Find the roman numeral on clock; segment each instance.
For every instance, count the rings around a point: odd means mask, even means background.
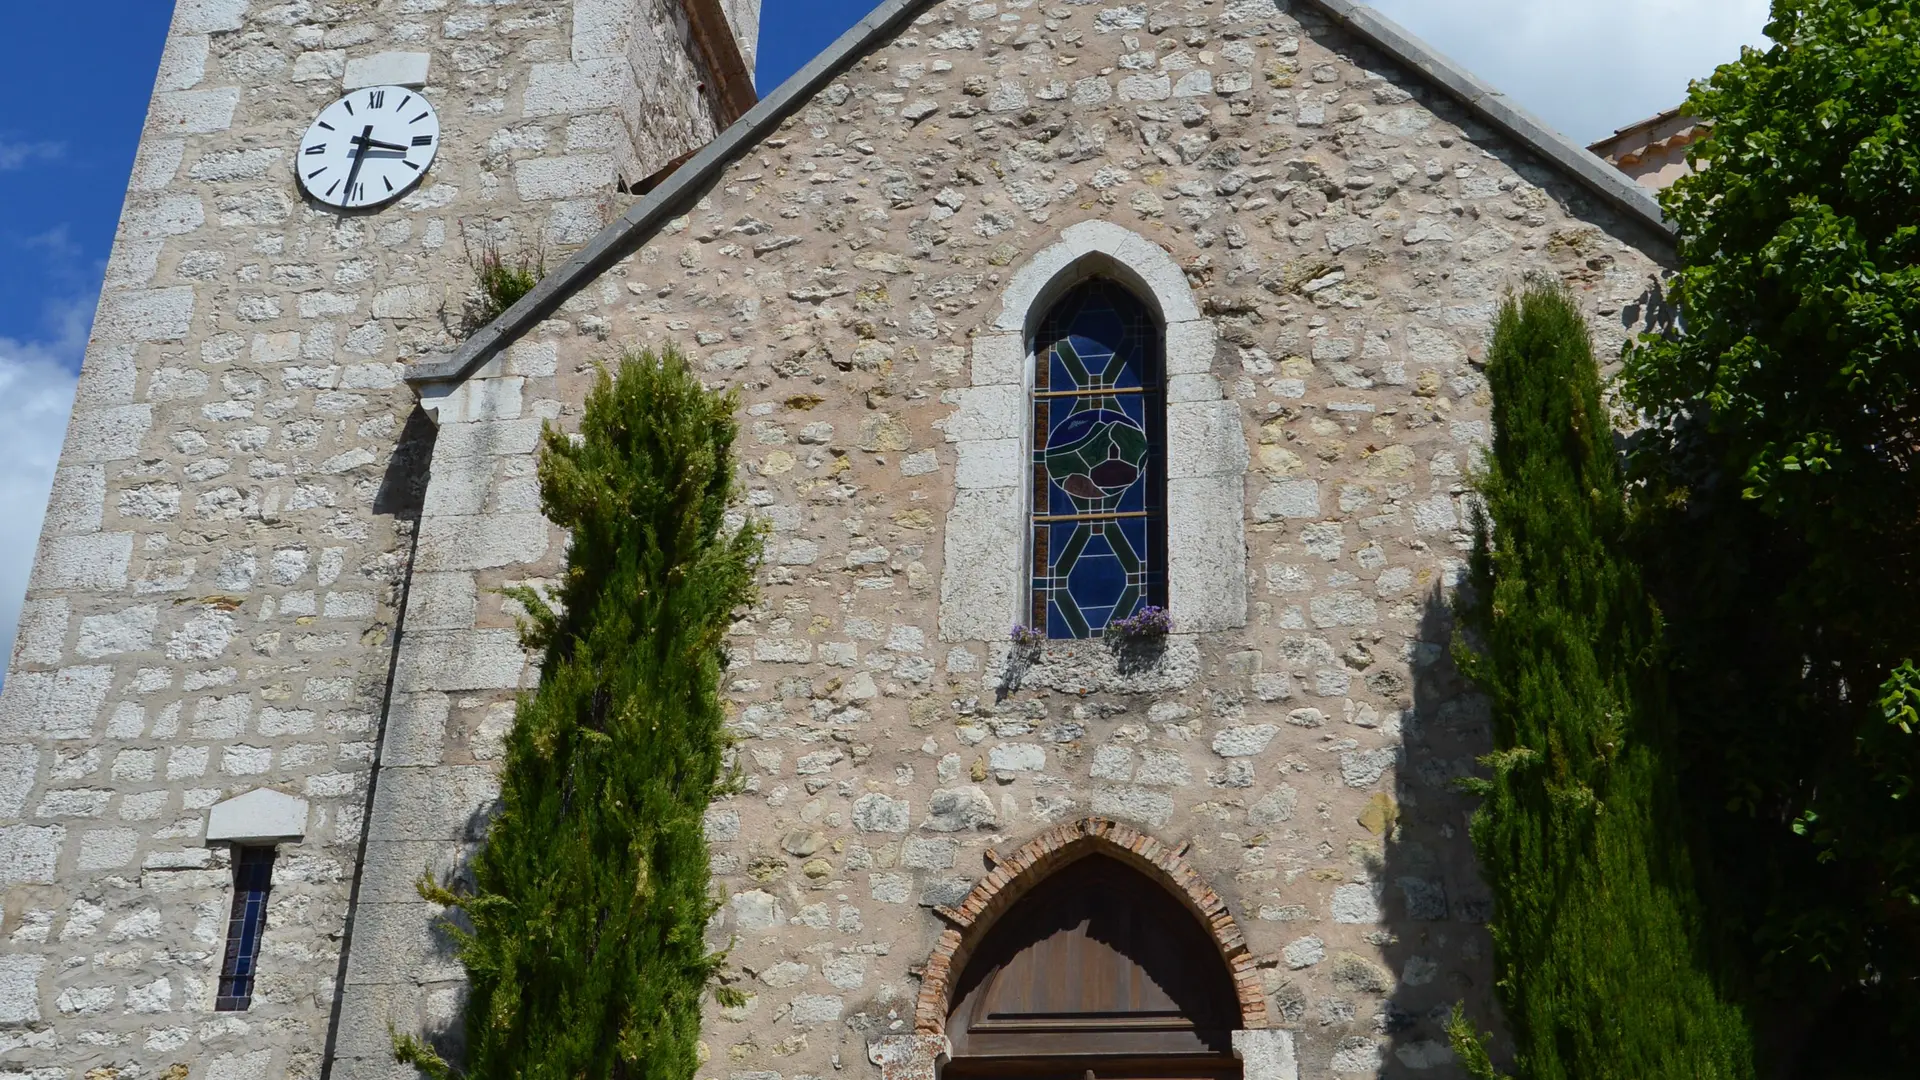
[[[384,108],[384,103],[385,95],[383,90],[375,90],[369,92],[368,103],[369,108],[374,109]]]
[[[433,135],[417,135],[412,138],[412,146],[418,147],[431,146],[433,142]]]
[[[319,144],[305,148],[303,152],[308,155],[321,155],[325,153],[327,149],[327,144]]]

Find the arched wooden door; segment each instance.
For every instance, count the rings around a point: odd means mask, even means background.
[[[1241,1068],[1231,1049],[1231,1032],[1240,1026],[1240,1013],[1230,972],[1213,940],[1178,900],[1140,872],[1112,858],[1091,854],[1059,870],[1016,903],[990,930],[955,985],[947,1028],[954,1054],[944,1072],[945,1080],[1090,1080],[1238,1080]]]

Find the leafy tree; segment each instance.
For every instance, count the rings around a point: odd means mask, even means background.
[[[1920,692],[1920,522],[1920,50],[1920,6],[1910,0],[1775,0],[1766,51],[1750,50],[1695,87],[1686,108],[1713,126],[1694,152],[1698,173],[1674,185],[1663,202],[1677,229],[1681,267],[1672,291],[1685,319],[1685,333],[1648,339],[1631,351],[1619,386],[1649,424],[1632,452],[1643,548],[1672,625],[1689,820],[1702,836],[1728,941],[1751,956],[1751,973],[1781,1006],[1775,1030],[1804,1033],[1810,1017],[1842,1016],[1880,1052],[1920,1061],[1920,813],[1912,792],[1920,761],[1913,706]]]
[[[1516,1041],[1518,1074],[1533,1080],[1713,1080],[1753,1076],[1752,1045],[1741,1012],[1720,995],[1697,942],[1700,915],[1682,832],[1676,827],[1671,728],[1660,678],[1660,622],[1635,564],[1622,553],[1627,517],[1616,450],[1584,319],[1574,302],[1558,291],[1536,287],[1502,306],[1487,361],[1495,435],[1489,467],[1479,484],[1486,508],[1478,520],[1458,660],[1490,699],[1494,723],[1493,777],[1474,786],[1486,797],[1472,822],[1472,836],[1497,904],[1493,926],[1501,998]],[[1493,1076],[1484,1045],[1458,1013],[1450,1028],[1460,1056],[1476,1076]]]
[[[718,693],[724,635],[735,608],[749,599],[762,536],[755,528],[729,529],[735,397],[705,391],[677,354],[628,356],[616,376],[603,374],[588,398],[578,441],[550,426],[545,432],[539,470],[545,514],[573,534],[557,611],[527,589],[514,592],[534,614],[525,636],[547,653],[538,690],[522,697],[506,753],[501,807],[477,859],[470,896],[422,881],[423,895],[464,912],[473,929],[462,935],[461,955],[472,984],[466,1019],[466,1075],[477,1080],[688,1080],[695,1072],[702,994],[719,964],[702,939],[713,910],[702,818],[721,780],[724,715]],[[422,1042],[400,1036],[396,1055],[438,1078],[453,1071]]]

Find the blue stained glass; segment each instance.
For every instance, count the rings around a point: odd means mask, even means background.
[[[267,909],[275,850],[271,847],[237,847],[234,852],[235,892],[216,1000],[216,1011],[244,1011],[250,1006]]]
[[[1099,637],[1112,619],[1127,617],[1146,604],[1165,606],[1164,420],[1160,331],[1146,307],[1120,286],[1097,279],[1074,288],[1049,313],[1034,344],[1043,361],[1038,365],[1034,403],[1034,550],[1032,624],[1056,638]]]

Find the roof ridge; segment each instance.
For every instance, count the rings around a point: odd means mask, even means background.
[[[584,245],[517,302],[443,358],[411,364],[406,377],[413,386],[460,381],[627,254],[635,237],[644,238],[680,212],[693,195],[748,147],[770,133],[850,63],[936,0],[886,0],[693,156],[650,193]],[[1471,112],[1661,237],[1671,238],[1672,232],[1652,194],[1575,142],[1555,130],[1397,24],[1355,0],[1272,0],[1277,11],[1288,12],[1299,2],[1310,5],[1388,57],[1452,95]]]

